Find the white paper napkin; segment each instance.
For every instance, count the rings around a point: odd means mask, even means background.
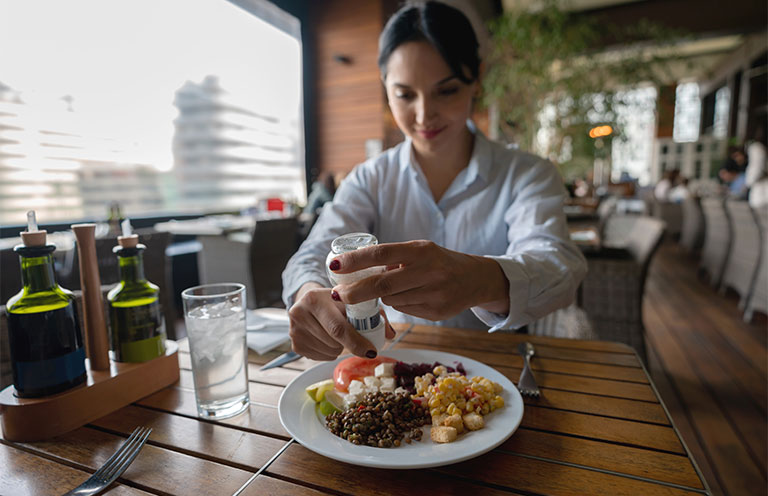
[[[247,336],[247,346],[259,354],[263,354],[281,345],[289,340],[289,319],[286,309],[270,308],[263,308],[254,310],[247,310],[246,314]]]

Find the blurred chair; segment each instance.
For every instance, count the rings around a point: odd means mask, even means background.
[[[622,342],[633,347],[642,359],[646,360],[646,353],[642,315],[642,305],[645,282],[652,257],[660,245],[665,231],[664,221],[645,216],[612,216],[606,226],[607,230],[617,229],[610,224],[616,223],[632,226],[623,249],[608,249],[592,254],[587,254],[588,273],[581,287],[581,305],[591,323],[594,334],[598,339]]]
[[[699,198],[691,196],[684,201],[682,205],[682,222],[680,239],[680,243],[688,253],[696,253],[700,251],[704,238],[704,219],[701,204]]]
[[[709,197],[701,199],[701,204],[705,225],[705,233],[700,264],[700,269],[708,274],[709,282],[713,287],[717,288],[721,282],[731,243],[731,231],[730,222],[724,206],[724,199],[717,197]]]
[[[724,270],[720,288],[720,293],[725,293],[726,288],[730,287],[738,293],[740,297],[739,308],[744,310],[754,283],[760,257],[760,250],[755,248],[760,247],[760,230],[754,213],[747,201],[727,200],[724,205],[731,221],[732,231],[732,244]]]
[[[768,315],[768,208],[764,207],[755,211],[759,223],[760,231],[760,238],[759,263],[756,271],[753,288],[746,304],[744,315],[744,320],[751,323],[754,311],[759,311]]]
[[[651,211],[652,216],[663,221],[666,226],[666,235],[673,239],[677,239],[681,233],[683,218],[683,207],[681,203],[666,201],[659,201],[652,194],[650,197]]]
[[[288,261],[297,249],[297,238],[299,231],[299,224],[296,217],[257,221],[250,245],[250,258],[251,278],[256,306],[262,307],[282,304],[281,296],[282,292],[282,273]]]
[[[198,236],[197,240],[201,243],[202,247],[197,256],[200,284],[229,283],[242,283],[246,288],[247,308],[256,308],[255,293],[248,269],[251,234],[247,232],[236,232],[225,235],[212,235]]]

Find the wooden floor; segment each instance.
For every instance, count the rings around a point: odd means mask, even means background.
[[[714,495],[767,495],[768,432],[767,423],[768,377],[767,322],[764,315],[757,315],[752,324],[742,322],[736,294],[721,295],[713,289],[697,273],[698,260],[688,255],[676,244],[668,242],[661,246],[652,262],[647,280],[643,312],[649,356],[649,370],[674,421],[709,485]]]

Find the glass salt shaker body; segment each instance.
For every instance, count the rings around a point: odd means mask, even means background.
[[[332,243],[331,248],[326,260],[326,266],[329,279],[334,285],[352,283],[383,272],[382,266],[372,267],[347,274],[334,273],[328,267],[331,260],[340,254],[371,246],[378,245],[377,237],[367,233],[349,233],[336,238]],[[385,322],[380,313],[380,300],[376,298],[355,304],[346,305],[347,319],[364,338],[368,339],[379,351],[384,345],[386,340],[385,331]]]

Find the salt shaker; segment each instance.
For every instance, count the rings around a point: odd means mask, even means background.
[[[367,233],[349,233],[334,239],[329,253],[326,260],[326,266],[329,279],[335,285],[352,283],[380,273],[385,269],[380,266],[369,268],[346,274],[333,273],[328,267],[331,260],[340,254],[371,246],[378,245],[377,237]],[[386,339],[385,322],[380,313],[380,302],[378,298],[354,304],[346,305],[347,319],[363,337],[367,339],[379,350],[384,346]]]

